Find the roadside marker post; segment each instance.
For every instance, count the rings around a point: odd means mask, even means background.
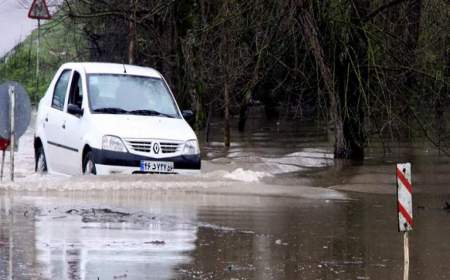
[[[404,246],[404,275],[403,279],[406,280],[409,278],[409,239],[408,232],[413,229],[412,195],[411,167],[411,163],[405,163],[403,164],[397,164],[396,170],[397,186],[397,203],[399,223],[399,231],[403,232]]]
[[[10,156],[10,175],[11,181],[14,181],[14,164],[15,144],[15,133],[16,135],[15,128],[15,87],[10,85],[9,89],[10,109],[10,132],[11,130],[10,143],[11,147],[9,148],[11,149]]]
[[[27,131],[31,118],[31,105],[29,97],[23,86],[16,82],[12,81],[8,81],[0,85],[0,141],[0,151],[3,151],[2,160],[2,167],[4,167],[5,151],[9,150],[11,159],[10,164],[11,181],[14,181],[14,152],[17,151],[19,138]],[[0,175],[3,175],[3,168],[1,168]]]

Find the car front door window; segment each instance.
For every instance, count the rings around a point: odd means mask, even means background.
[[[72,104],[75,105],[80,108],[82,107],[83,93],[82,82],[81,75],[77,72],[75,71],[73,75],[73,76],[70,89],[69,96],[68,104]]]
[[[64,70],[60,76],[55,86],[52,102],[52,107],[59,110],[63,110],[64,106],[65,98],[67,93],[67,89],[70,77],[71,70]]]

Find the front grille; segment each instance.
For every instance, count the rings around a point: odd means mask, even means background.
[[[152,142],[148,141],[143,141],[131,140],[126,141],[128,142],[130,148],[135,151],[142,152],[150,153],[151,151],[152,146]]]
[[[159,141],[155,140],[135,139],[125,139],[127,145],[129,149],[137,152],[148,153],[153,153],[152,148],[152,144]],[[180,143],[172,142],[159,142],[161,153],[162,154],[169,154],[178,152],[181,146],[181,144]]]
[[[162,153],[166,154],[167,153],[175,153],[178,149],[179,145],[178,143],[174,143],[162,142],[160,144]]]

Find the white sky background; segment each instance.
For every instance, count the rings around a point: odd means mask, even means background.
[[[37,20],[28,18],[28,11],[32,3],[32,0],[0,0],[0,56],[2,56],[20,42],[24,40],[29,35],[33,29],[37,28]],[[48,4],[54,4],[59,1],[47,1]]]

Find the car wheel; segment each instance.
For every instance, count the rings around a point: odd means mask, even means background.
[[[36,154],[36,159],[37,157],[36,164],[36,172],[42,174],[47,173],[48,170],[47,167],[46,159],[43,147],[39,147]]]
[[[83,174],[86,175],[96,175],[96,171],[95,162],[93,157],[92,152],[88,152],[84,158],[83,163]]]

